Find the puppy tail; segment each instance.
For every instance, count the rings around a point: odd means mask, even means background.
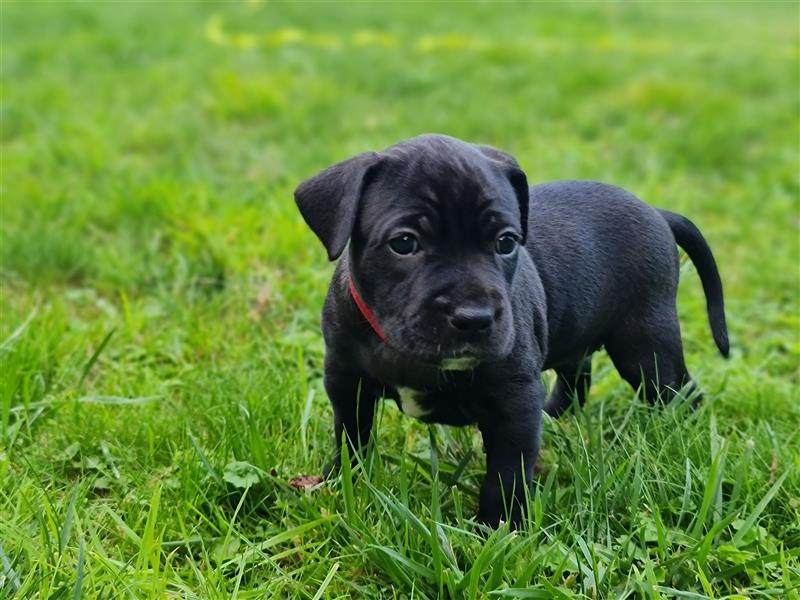
[[[701,280],[706,298],[708,317],[714,340],[721,354],[726,358],[729,354],[729,343],[724,306],[723,291],[720,277],[714,257],[706,241],[697,227],[687,218],[679,214],[659,209],[660,213],[669,225],[677,243],[687,254],[694,265]]]

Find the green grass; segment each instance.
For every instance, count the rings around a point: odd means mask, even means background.
[[[0,598],[800,598],[800,380],[798,148],[798,7],[791,3],[460,4],[116,3],[4,3],[0,6],[2,26],[2,298],[0,402]],[[584,412],[545,423],[540,466],[525,530],[488,532],[472,522],[484,460],[475,430],[422,426],[386,404],[380,412],[376,447],[365,464],[312,492],[290,488],[291,477],[319,473],[333,442],[330,410],[320,380],[323,351],[318,316],[332,266],[293,206],[292,191],[299,181],[337,160],[429,130],[498,146],[516,155],[532,182],[563,178],[601,179],[626,187],[655,205],[685,213],[702,228],[716,254],[725,285],[733,348],[730,361],[717,357],[706,321],[701,287],[691,264],[684,265],[678,302],[689,368],[706,392],[706,401],[695,414],[680,405],[656,410],[637,402],[603,355],[596,362],[596,383]]]

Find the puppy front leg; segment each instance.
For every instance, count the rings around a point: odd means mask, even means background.
[[[323,469],[326,477],[337,470],[341,464],[341,448],[342,434],[346,435],[350,457],[353,461],[359,452],[368,444],[374,417],[375,408],[379,395],[377,385],[372,381],[355,373],[342,369],[331,363],[326,363],[324,382],[326,390],[333,409],[335,438],[333,460]]]
[[[531,483],[538,452],[540,432],[541,411],[544,395],[542,384],[538,380],[525,385],[522,390],[514,390],[514,396],[506,397],[505,403],[516,395],[517,400],[499,410],[490,412],[479,424],[485,446],[487,471],[481,487],[478,520],[496,528],[501,519],[508,519],[514,527],[520,527],[525,511],[525,490]]]

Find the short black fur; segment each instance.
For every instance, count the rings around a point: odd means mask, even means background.
[[[477,424],[484,439],[487,473],[480,493],[479,519],[494,526],[504,517],[518,525],[524,512],[524,488],[531,480],[538,452],[541,411],[558,416],[576,400],[583,403],[591,380],[591,353],[604,346],[622,377],[651,402],[668,400],[676,391],[693,385],[685,366],[675,303],[679,268],[676,240],[696,265],[706,294],[710,324],[721,353],[727,356],[728,348],[721,283],[713,256],[698,229],[685,217],[650,207],[619,187],[594,182],[564,181],[528,187],[525,175],[511,156],[493,148],[469,144],[446,136],[426,135],[402,142],[381,152],[362,154],[329,168],[299,186],[294,196],[303,216],[334,259],[340,256],[323,309],[322,327],[326,344],[325,385],[333,408],[336,440],[333,468],[339,463],[339,442],[345,433],[352,452],[358,452],[369,440],[376,402],[381,398],[393,398],[401,409],[425,421],[457,425]],[[350,280],[375,315],[387,339],[381,342],[357,307],[348,288]],[[400,235],[413,236],[419,250],[402,256],[388,243]],[[547,401],[540,373],[554,368],[558,379]],[[499,252],[498,238],[510,236],[521,244],[511,253]]]

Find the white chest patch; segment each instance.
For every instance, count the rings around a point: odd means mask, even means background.
[[[430,411],[424,408],[419,404],[418,399],[424,396],[424,393],[411,388],[401,387],[397,388],[400,399],[401,410],[405,414],[418,419],[430,413]]]

